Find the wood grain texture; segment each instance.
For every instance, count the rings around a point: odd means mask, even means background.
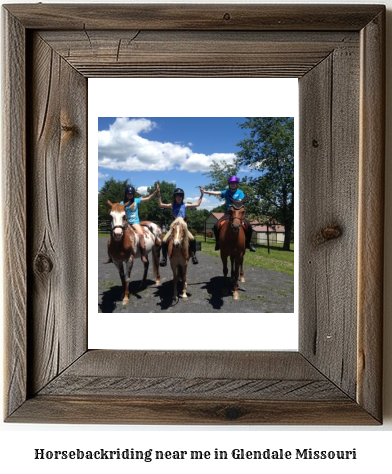
[[[39,35],[68,62],[86,77],[137,77],[145,75],[191,77],[210,75],[224,77],[232,76],[244,77],[250,74],[257,77],[299,77],[305,74],[342,43],[348,44],[357,41],[357,33],[338,32],[327,35],[310,32],[292,32],[284,36],[279,32],[262,32],[146,31],[110,31],[84,30],[83,32],[43,31]]]
[[[383,311],[383,256],[384,234],[384,172],[385,134],[385,12],[383,11],[361,31],[361,85],[360,108],[361,124],[360,149],[359,210],[358,222],[359,231],[358,257],[359,261],[358,284],[358,375],[357,398],[359,403],[378,417],[382,418],[382,320],[379,316]]]
[[[52,5],[45,4],[31,5],[6,5],[6,7],[11,13],[18,17],[25,27],[36,30],[49,28],[74,30],[93,29],[109,30],[118,29],[131,29],[202,30],[213,30],[256,31],[260,30],[309,31],[359,31],[380,12],[380,5],[308,5],[225,5],[158,5],[82,4],[74,5],[70,4]]]
[[[5,207],[6,273],[17,263],[18,269],[7,282],[5,307],[7,328],[6,421],[22,422],[264,424],[376,424],[381,422],[382,239],[384,131],[385,6],[271,5],[189,6],[169,5],[26,5],[4,6],[5,36]],[[301,129],[300,134],[301,176],[300,297],[300,337],[298,353],[284,353],[86,351],[86,294],[87,275],[86,244],[87,187],[86,122],[87,77],[188,77],[221,77],[225,75],[247,77],[300,76]],[[15,235],[21,240],[20,249],[11,243]],[[16,231],[13,206],[19,209]]]
[[[4,220],[3,225],[4,257],[4,293],[5,359],[4,385],[5,389],[5,415],[10,414],[24,402],[26,395],[27,373],[27,336],[26,325],[27,303],[26,226],[26,214],[19,211],[24,208],[26,201],[26,129],[25,52],[25,31],[21,24],[5,11],[3,17],[3,97],[2,121],[3,125],[2,162],[2,191]]]
[[[9,421],[13,422],[54,423],[66,423],[147,424],[154,425],[165,424],[240,425],[370,425],[374,425],[378,422],[369,417],[368,413],[352,400],[313,401],[247,400],[234,400],[222,399],[204,400],[199,398],[191,399],[162,399],[128,398],[100,396],[91,397],[55,396],[37,396],[24,404]]]
[[[301,111],[300,116],[301,129],[300,184],[300,277],[301,282],[299,300],[301,352],[326,375],[352,397],[355,398],[357,353],[354,341],[356,341],[357,303],[355,296],[357,289],[356,277],[358,264],[356,258],[358,239],[358,192],[357,188],[359,168],[358,158],[359,140],[359,129],[357,119],[359,112],[359,42],[356,49],[343,47],[338,48],[299,82]],[[337,239],[325,240],[319,238],[324,229],[334,226],[341,230]]]
[[[32,70],[29,94],[31,99],[28,195],[29,242],[30,320],[29,342],[30,354],[34,363],[30,364],[29,391],[34,394],[86,351],[87,249],[87,218],[86,101],[86,79],[79,74],[35,34],[28,39],[32,49]]]

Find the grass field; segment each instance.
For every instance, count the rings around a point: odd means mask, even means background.
[[[244,264],[250,266],[254,266],[285,273],[290,275],[294,275],[294,244],[292,244],[290,251],[282,251],[282,245],[270,245],[270,253],[268,253],[268,248],[264,245],[255,245],[257,251],[253,252],[247,251],[245,255]],[[220,257],[219,251],[215,251],[215,239],[207,238],[206,242],[204,241],[204,237],[196,236],[197,241],[201,241],[202,252],[216,258]],[[107,238],[109,233],[99,233],[98,236]]]
[[[291,251],[282,251],[282,245],[271,245],[269,254],[267,246],[261,245],[254,245],[256,249],[256,252],[250,252],[248,249],[245,254],[244,264],[250,266],[254,266],[285,273],[290,275],[294,275],[294,246],[292,243],[291,247]],[[215,239],[208,239],[205,241],[198,238],[196,240],[201,240],[202,246],[202,251],[207,254],[219,258],[219,251],[215,251]]]

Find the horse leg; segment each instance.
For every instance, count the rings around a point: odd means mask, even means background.
[[[178,283],[177,270],[178,272],[177,267],[172,267],[173,275],[173,285],[174,289],[173,298],[173,302],[177,303],[178,299],[178,291],[177,287]]]
[[[146,260],[148,261],[144,262],[143,261],[144,269],[142,281],[140,285],[139,290],[144,288],[146,285],[146,279],[148,271],[149,266],[149,262],[147,258]]]
[[[230,257],[231,265],[231,279],[234,280],[235,278],[234,260],[234,257],[232,256]]]
[[[243,260],[241,260],[240,267],[240,280],[241,282],[245,282],[244,272],[243,267]]]
[[[132,254],[129,259],[125,262],[125,275],[123,270],[124,278],[124,286],[125,284],[124,291],[124,295],[123,304],[127,303],[129,299],[129,292],[130,294],[129,288],[129,284],[131,280],[131,273],[133,265],[133,261],[134,257]],[[122,263],[122,268],[123,268],[123,264]]]
[[[156,281],[156,286],[160,286],[161,285],[160,276],[159,253],[160,255],[160,246],[156,245],[154,245],[152,249],[153,266],[154,270],[154,274]]]
[[[118,270],[121,281],[123,292],[123,304],[127,303],[129,300],[129,282],[127,282],[126,275],[125,275],[123,262],[115,261],[114,262],[114,263]]]
[[[223,265],[224,283],[223,294],[226,295],[228,294],[228,288],[227,277],[228,271],[227,260],[228,256],[226,255],[222,255],[221,253],[221,258]]]
[[[238,289],[238,285],[239,267],[239,263],[240,263],[238,258],[236,258],[235,261],[235,267],[234,284],[233,299],[236,300],[240,299],[239,298]]]
[[[185,264],[182,267],[182,297],[185,301],[186,300],[188,299],[186,291],[187,287],[187,268]]]

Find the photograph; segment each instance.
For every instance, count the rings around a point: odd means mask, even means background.
[[[294,117],[98,117],[98,313],[145,313],[158,312],[203,313],[216,312],[231,313],[240,311],[250,313],[294,313]]]

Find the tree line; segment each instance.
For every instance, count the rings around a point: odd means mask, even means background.
[[[211,169],[208,173],[203,173],[212,181],[204,188],[208,190],[226,190],[228,178],[233,175],[237,175],[243,166],[247,166],[249,170],[249,175],[242,177],[238,187],[243,190],[247,197],[246,207],[248,218],[273,227],[277,223],[285,227],[285,237],[283,249],[290,250],[290,243],[294,226],[294,119],[290,117],[253,117],[246,119],[245,123],[239,125],[247,135],[238,145],[240,149],[233,163],[229,164],[224,161],[217,162],[213,161]],[[122,200],[125,187],[132,184],[128,180],[118,181],[110,178],[102,187],[98,196],[98,219],[108,219],[108,211],[107,200],[118,202]],[[140,205],[139,212],[141,220],[149,220],[169,225],[172,219],[171,210],[159,209],[157,199],[153,199]],[[200,232],[204,229],[204,222],[210,212],[204,209],[188,208],[187,213],[189,227]],[[171,203],[176,185],[165,181],[157,181],[153,186],[148,188],[147,194],[154,193],[157,182],[161,190],[162,202]],[[211,212],[225,212],[225,206],[222,200],[222,205],[215,208]]]

